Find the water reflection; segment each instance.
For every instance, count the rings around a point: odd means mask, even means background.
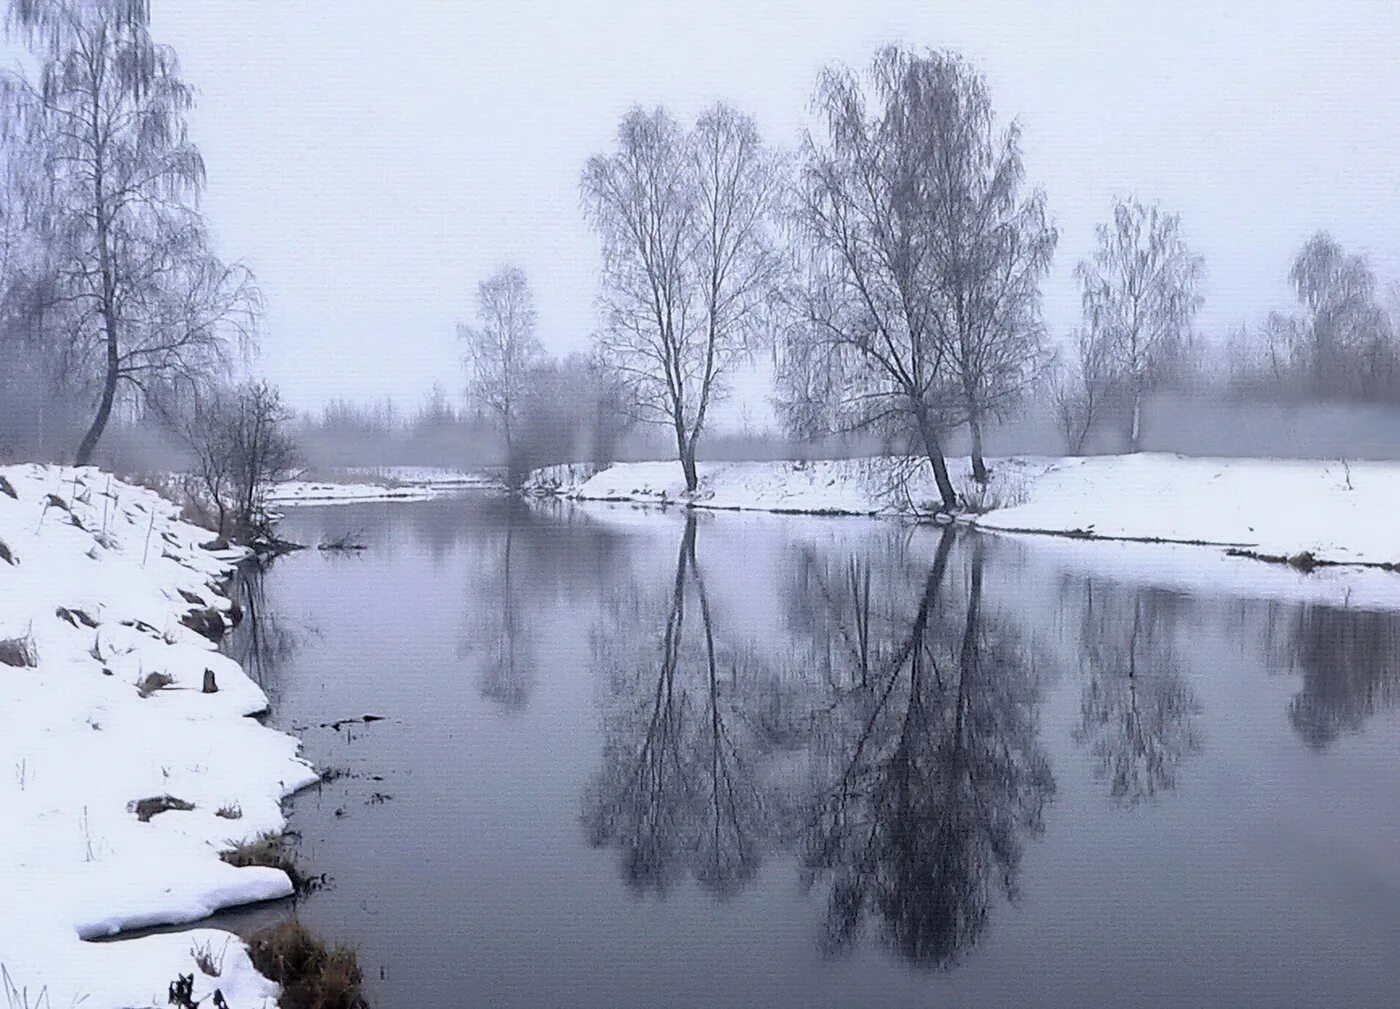
[[[685,873],[722,895],[745,885],[767,852],[783,846],[799,852],[805,881],[829,891],[822,944],[829,953],[849,948],[873,919],[889,946],[904,958],[933,967],[948,967],[984,930],[995,895],[1015,900],[1023,839],[1041,832],[1043,809],[1054,793],[1053,775],[1038,741],[1040,692],[1029,655],[1010,628],[991,619],[983,609],[984,543],[973,537],[961,581],[949,573],[958,533],[945,531],[923,576],[899,547],[876,576],[866,560],[797,563],[787,585],[791,638],[773,654],[728,644],[711,608],[693,516],[686,520],[670,586],[660,593],[634,582],[610,601],[593,635],[594,660],[606,685],[603,762],[584,795],[584,821],[590,843],[621,850],[623,876],[635,889],[663,892]],[[805,753],[806,773],[783,774],[782,752]],[[658,628],[650,640],[636,633],[644,627]]]
[[[828,950],[847,949],[857,938],[867,917],[878,917],[885,941],[902,957],[930,967],[950,967],[984,930],[995,891],[1015,900],[1023,837],[1041,832],[1043,809],[1055,790],[1049,764],[1038,743],[1038,691],[1030,662],[1013,635],[986,618],[982,608],[984,544],[974,539],[961,620],[945,577],[955,533],[944,531],[914,615],[889,658],[873,673],[859,652],[858,686],[837,699],[819,764],[825,771],[810,802],[814,812],[804,838],[804,863],[811,879],[832,876],[824,939]],[[868,623],[867,594],[853,591],[849,627]]]
[[[279,607],[269,604],[266,583],[267,570],[277,562],[276,558],[266,561],[247,561],[237,566],[231,579],[230,596],[241,608],[243,616],[238,626],[221,642],[221,650],[239,663],[247,675],[262,688],[274,705],[278,698],[286,665],[309,630],[292,625],[287,615]]]
[[[1116,587],[1105,592],[1088,579],[1083,583],[1082,624],[1078,640],[1085,679],[1080,702],[1080,720],[1073,737],[1095,757],[1097,775],[1107,782],[1112,800],[1130,807],[1175,789],[1182,763],[1201,748],[1196,724],[1202,708],[1183,676],[1174,643],[1178,615],[1182,612],[1182,598],[1169,593]]]
[[[1303,608],[1291,616],[1285,647],[1288,669],[1301,673],[1304,682],[1288,708],[1289,720],[1301,738],[1313,749],[1323,750],[1345,733],[1360,731],[1374,714],[1395,709],[1400,702],[1400,621],[1394,614],[1316,606]]]
[[[537,657],[528,600],[520,582],[511,574],[518,525],[529,519],[529,513],[511,500],[507,502],[503,534],[495,544],[488,543],[478,566],[483,591],[478,593],[467,613],[466,636],[461,650],[475,668],[481,694],[508,712],[521,712],[527,704],[537,676]]]
[[[590,844],[621,849],[623,878],[637,890],[664,893],[679,875],[687,872],[718,894],[733,892],[751,878],[770,836],[768,804],[754,771],[762,749],[755,739],[756,726],[744,717],[744,703],[756,679],[750,666],[741,686],[739,661],[717,647],[715,621],[696,551],[697,525],[693,514],[686,519],[669,593],[657,600],[637,586],[610,601],[594,637],[594,658],[608,685],[603,761],[585,791],[583,816]],[[651,625],[655,611],[664,610],[658,641],[636,634],[637,628]]]

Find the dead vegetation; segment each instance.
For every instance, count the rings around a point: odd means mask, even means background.
[[[140,822],[149,822],[154,816],[170,811],[192,811],[196,806],[192,803],[166,794],[161,796],[149,797],[134,801],[128,805],[128,810],[134,812]]]
[[[254,968],[283,987],[278,1005],[283,1009],[369,1009],[362,991],[363,977],[355,950],[347,946],[329,946],[293,918],[248,937],[249,952]]]
[[[344,532],[344,533],[323,539],[317,549],[326,552],[356,552],[365,550],[366,546],[363,540],[363,531]]]
[[[155,671],[144,676],[137,681],[136,688],[139,695],[144,698],[148,698],[160,690],[170,686],[174,681],[172,677],[163,672]]]
[[[220,853],[220,858],[226,863],[239,868],[255,866],[281,869],[289,878],[297,895],[310,893],[324,888],[330,883],[327,874],[311,876],[302,871],[287,848],[289,837],[284,833],[262,833],[252,840],[235,843],[231,848]],[[241,818],[241,809],[237,813]]]

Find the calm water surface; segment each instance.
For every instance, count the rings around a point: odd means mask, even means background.
[[[291,509],[285,532],[302,541],[363,529],[361,555],[293,554],[245,586],[255,611],[230,646],[271,695],[276,726],[300,730],[312,760],[346,774],[294,801],[299,859],[332,884],[299,902],[302,920],[357,945],[378,1007],[406,1006],[1396,1006],[1400,989],[1400,615],[1195,589],[1089,546],[952,533],[889,522],[543,506],[483,495],[430,502]],[[322,727],[370,711],[386,721]]]

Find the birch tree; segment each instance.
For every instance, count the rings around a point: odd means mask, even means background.
[[[1085,323],[1092,340],[1101,341],[1108,347],[1115,372],[1131,402],[1129,439],[1132,452],[1141,449],[1141,416],[1143,399],[1160,371],[1189,334],[1191,323],[1202,302],[1199,291],[1203,276],[1203,262],[1182,239],[1179,217],[1131,198],[1115,201],[1112,222],[1096,227],[1098,247],[1092,259],[1078,264]]]
[[[826,408],[828,426],[838,430],[877,427],[905,434],[921,447],[931,467],[944,509],[953,510],[958,500],[947,470],[941,437],[956,421],[963,397],[950,378],[951,349],[935,292],[934,201],[931,113],[920,104],[937,90],[941,68],[932,61],[890,47],[878,53],[863,77],[844,67],[829,68],[820,77],[814,102],[826,125],[826,138],[806,137],[796,213],[805,281],[796,297],[797,319],[787,332],[780,367],[788,397],[784,412],[811,415]],[[833,395],[826,405],[810,398],[813,391]]]
[[[501,267],[478,287],[477,325],[459,324],[458,335],[466,344],[466,365],[468,373],[468,394],[491,414],[501,427],[509,456],[513,447],[513,428],[519,416],[530,371],[544,355],[535,333],[536,315],[531,291],[525,273],[515,266]]]
[[[145,397],[200,387],[225,366],[231,344],[251,338],[261,301],[247,269],[222,263],[212,254],[202,219],[195,208],[205,180],[204,160],[187,136],[185,117],[194,100],[171,49],[152,40],[148,0],[12,0],[7,24],[13,36],[29,44],[40,65],[34,82],[13,71],[0,76],[7,142],[27,145],[48,184],[36,223],[46,249],[48,337],[60,345],[65,377],[96,389],[95,414],[75,453],[79,465],[89,463],[123,387]]]
[[[1040,313],[1040,282],[1050,266],[1058,235],[1047,219],[1045,193],[1038,189],[1022,194],[1024,177],[1018,124],[998,130],[984,78],[956,54],[934,52],[921,57],[908,57],[902,114],[913,117],[927,135],[922,147],[931,184],[929,213],[932,292],[937,300],[936,317],[946,339],[971,441],[971,468],[974,479],[983,484],[989,478],[983,456],[983,423],[1010,410],[1048,364]]]
[[[688,132],[663,109],[632,109],[620,123],[615,151],[589,158],[581,178],[584,210],[602,241],[604,263],[601,302],[604,322],[597,341],[600,355],[625,381],[636,418],[672,429],[688,491],[697,490],[696,448],[715,402],[725,393],[725,376],[749,351],[761,328],[762,315],[777,279],[780,262],[772,230],[781,192],[780,161],[763,144],[752,119],[722,104],[709,109]]]

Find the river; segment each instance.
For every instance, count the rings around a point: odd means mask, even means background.
[[[297,902],[228,916],[236,924],[293,913],[324,934],[356,944],[375,1006],[782,1007],[869,1006],[1395,1006],[1400,990],[1400,612],[1306,601],[1307,576],[1271,568],[1255,590],[1248,565],[1194,548],[1135,548],[948,531],[891,521],[532,504],[487,493],[422,502],[290,508],[282,532],[305,543],[359,530],[365,551],[287,555],[242,586],[249,615],[228,646],[272,698],[271,723],[302,735],[307,755],[334,778],[293,801],[298,861],[329,884]],[[383,721],[330,723],[372,712]]]

